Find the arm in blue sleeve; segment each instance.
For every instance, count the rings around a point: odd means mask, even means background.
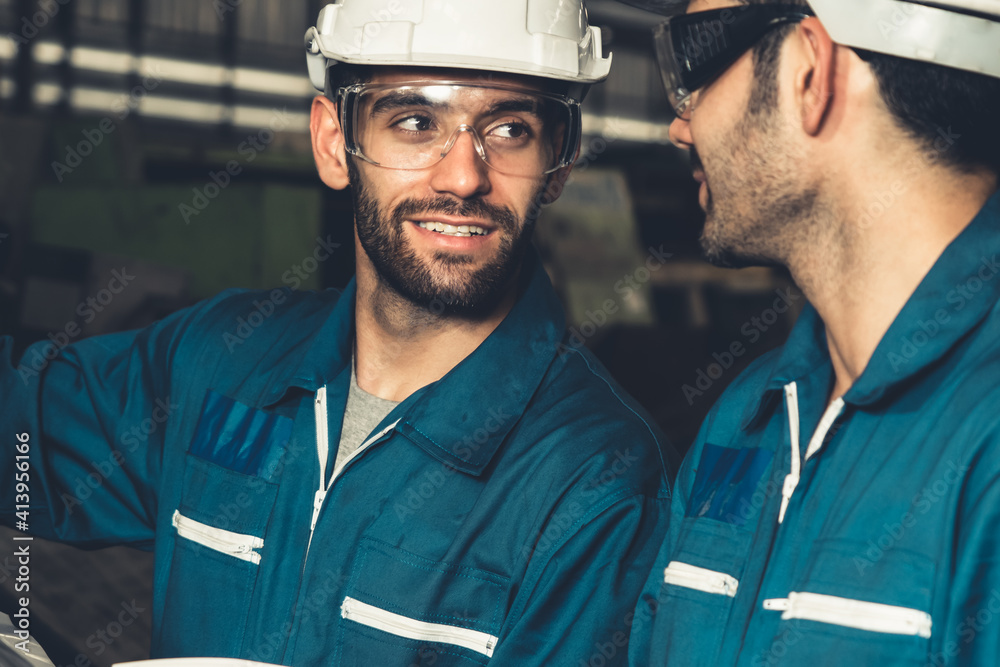
[[[26,482],[30,499],[28,533],[89,547],[117,544],[147,545],[152,539],[164,439],[170,420],[180,416],[172,391],[170,371],[184,329],[201,311],[197,308],[180,312],[144,330],[89,338],[59,350],[49,341],[30,346],[18,364],[11,359],[12,340],[0,338],[0,421],[4,442],[0,459],[0,521],[13,526],[23,519],[16,514],[26,494],[19,494],[14,474],[26,472],[17,468],[16,454],[17,436],[27,440],[29,453]]]
[[[660,597],[664,580],[664,571],[668,564],[678,541],[687,511],[688,500],[696,473],[696,464],[700,457],[701,447],[705,441],[712,417],[711,412],[700,430],[694,445],[688,451],[680,468],[674,487],[669,510],[669,525],[665,538],[658,547],[652,569],[649,573],[635,609],[634,623],[629,648],[629,665],[636,667],[645,667],[651,664],[650,657],[653,642],[654,622],[662,601]]]
[[[615,500],[607,507],[595,509],[592,516],[582,518],[561,544],[553,545],[550,554],[536,554],[540,564],[528,570],[537,572],[521,591],[513,609],[510,627],[505,628],[490,667],[522,667],[584,664],[625,665],[636,600],[667,527],[667,499],[633,495]]]
[[[955,572],[951,589],[942,593],[947,596],[947,613],[941,630],[945,635],[936,658],[944,658],[934,664],[945,664],[960,667],[995,667],[1000,659],[1000,433],[995,433],[986,447],[980,450],[980,456],[969,463],[969,471],[964,483],[963,498],[957,519],[961,524],[954,547],[956,551]],[[938,630],[938,621],[934,618],[934,631]]]

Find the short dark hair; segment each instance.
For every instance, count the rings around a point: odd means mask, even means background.
[[[871,67],[878,83],[881,97],[897,122],[911,137],[946,164],[963,172],[984,167],[1000,175],[1000,124],[996,121],[1000,108],[1000,78],[903,58],[854,49]],[[777,68],[782,44],[796,26],[790,25],[772,31],[754,48],[754,70],[758,85],[751,103],[751,113],[758,113],[774,106],[777,98]],[[779,3],[809,6],[806,0],[739,0],[746,5]],[[946,150],[937,149],[942,134],[951,142]]]
[[[341,88],[371,81],[372,76],[371,67],[361,66],[338,62],[334,65],[327,67],[325,81],[325,95],[332,100],[335,100],[335,92]]]

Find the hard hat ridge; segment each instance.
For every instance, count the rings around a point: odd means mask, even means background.
[[[811,6],[833,40],[839,44],[882,54],[939,65],[1000,78],[1000,0],[808,0]]]
[[[596,83],[608,76],[611,57],[604,58],[600,31],[589,24],[583,0],[505,0],[503,4],[490,0],[465,0],[429,9],[426,0],[339,0],[323,8],[315,25],[305,36],[310,78],[317,90],[323,90],[327,66],[337,64],[442,67],[463,68],[535,76],[582,84]]]

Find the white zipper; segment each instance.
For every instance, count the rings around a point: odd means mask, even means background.
[[[829,431],[842,413],[845,403],[842,398],[837,398],[828,406],[821,419],[816,431],[811,439],[805,455],[806,462],[821,449]]]
[[[368,448],[391,432],[399,422],[399,419],[371,437],[357,449],[336,469],[328,482],[326,480],[326,468],[330,451],[328,424],[327,392],[325,386],[317,390],[314,406],[316,425],[317,450],[319,466],[319,479],[318,490],[314,493],[313,508],[309,537],[303,567],[308,556],[316,525],[325,499],[330,489],[347,465]]]
[[[664,583],[709,593],[735,597],[740,582],[728,574],[702,568],[672,560],[664,571]]]
[[[932,618],[928,613],[915,609],[820,594],[791,592],[787,599],[766,599],[763,604],[764,609],[782,611],[782,620],[796,619],[813,621],[874,632],[913,636],[930,639],[932,630]]]
[[[782,500],[778,520],[779,524],[783,522],[789,503],[800,480],[802,464],[800,446],[800,421],[797,391],[797,383],[792,382],[785,386],[785,390],[791,448],[790,473],[785,477],[782,492]],[[845,404],[842,398],[837,398],[826,409],[811,439],[805,455],[806,461],[820,450],[830,429],[842,413]]]
[[[456,626],[421,621],[397,614],[346,596],[341,608],[341,615],[345,619],[398,636],[414,640],[448,644],[465,648],[492,657],[498,641],[497,637],[486,633]]]
[[[799,444],[800,434],[800,425],[797,392],[797,383],[793,382],[785,386],[786,408],[788,415],[789,429],[791,448],[790,473],[785,477],[782,492],[782,500],[779,513],[778,522],[782,524],[789,503],[800,479],[801,457]]]
[[[176,509],[172,518],[172,524],[176,528],[178,535],[206,547],[242,560],[258,564],[261,559],[260,553],[254,550],[264,547],[264,539],[251,535],[242,534],[210,526],[184,516]]]

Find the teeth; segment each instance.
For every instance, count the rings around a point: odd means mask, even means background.
[[[456,237],[460,237],[483,236],[487,235],[486,230],[478,226],[472,225],[464,225],[456,226],[439,222],[420,222],[419,226],[430,231],[434,231],[446,235]]]

